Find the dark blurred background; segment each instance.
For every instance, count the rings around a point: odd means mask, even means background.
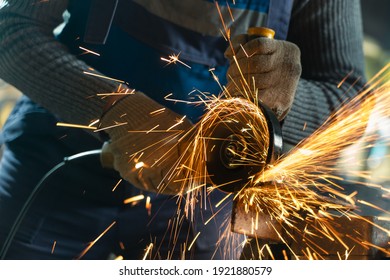
[[[363,26],[365,37],[364,49],[366,58],[366,71],[368,78],[370,78],[387,64],[390,63],[390,0],[361,0],[363,22]]]

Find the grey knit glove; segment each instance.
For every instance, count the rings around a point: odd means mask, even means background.
[[[101,118],[101,128],[105,128],[110,138],[109,144],[103,145],[102,164],[106,167],[112,166],[120,173],[121,177],[131,183],[136,187],[144,190],[168,194],[177,194],[182,191],[182,183],[183,173],[180,169],[180,159],[185,156],[188,146],[188,137],[184,137],[192,127],[191,123],[183,117],[164,107],[140,92],[136,92],[125,97],[115,103]]]
[[[265,38],[258,38],[249,40],[248,35],[239,35],[231,39],[233,48],[228,48],[224,56],[230,60],[230,66],[227,73],[228,82],[227,87],[229,95],[236,97],[238,96],[247,97],[248,93],[254,94],[256,87],[259,99],[276,113],[278,119],[281,120],[287,115],[292,105],[301,73],[300,52],[299,48],[294,44],[290,42]],[[235,53],[238,66],[233,57]]]

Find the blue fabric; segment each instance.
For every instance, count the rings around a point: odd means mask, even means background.
[[[268,11],[269,6],[269,2],[273,0],[267,1],[258,1],[238,0],[228,0],[230,1],[222,0],[205,0],[212,3],[217,2],[218,2],[218,5],[223,6],[228,6],[244,9],[259,11],[267,13]]]
[[[96,69],[101,69],[105,75],[127,81],[131,87],[144,92],[157,101],[180,114],[189,116],[192,121],[197,121],[204,112],[204,107],[191,104],[186,104],[182,102],[167,101],[164,97],[170,93],[174,94],[170,98],[182,101],[187,100],[198,102],[199,91],[217,95],[221,92],[219,85],[212,77],[209,66],[185,61],[191,68],[179,64],[173,65],[169,65],[165,62],[161,60],[161,57],[168,58],[167,55],[126,35],[126,33],[119,28],[114,26],[111,29],[110,34],[105,45],[95,45],[85,44],[85,46],[94,50],[101,54],[99,57],[95,56],[86,56],[82,58]],[[225,73],[228,66],[215,67],[214,73],[219,77],[222,84],[226,83]],[[73,40],[67,43],[73,52],[78,54],[80,51],[78,43]]]
[[[189,61],[214,67],[227,64],[223,54],[228,45],[226,39],[221,33],[224,28],[224,24],[228,27],[232,36],[245,33],[250,26],[264,26],[269,5],[269,0],[251,1],[241,1],[229,4],[229,9],[226,2],[219,2],[222,17],[224,18],[222,23],[220,15],[217,11],[216,3],[203,0],[192,0],[190,5],[181,5],[182,0],[173,0],[170,9],[150,0],[142,1],[119,1],[117,9],[113,8],[116,1],[92,0],[95,6],[109,7],[100,9],[92,9],[89,15],[84,41],[105,43],[105,37],[110,30],[109,18],[113,18],[115,24],[131,36],[144,43],[168,54],[180,52],[182,58]],[[235,16],[233,22],[230,14]],[[176,11],[176,16],[172,10]]]

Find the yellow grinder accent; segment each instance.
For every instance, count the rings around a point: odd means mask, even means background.
[[[263,27],[249,27],[247,33],[250,37],[264,37],[268,38],[273,39],[275,34],[275,31],[269,28]]]

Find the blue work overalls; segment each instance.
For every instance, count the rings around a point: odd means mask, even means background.
[[[208,205],[198,206],[193,224],[185,219],[181,220],[180,235],[171,234],[173,224],[177,223],[177,198],[169,196],[143,192],[122,181],[115,171],[101,168],[98,156],[87,156],[66,164],[44,181],[42,189],[24,218],[5,257],[11,259],[73,259],[81,256],[85,259],[106,259],[110,254],[121,255],[126,259],[142,258],[146,247],[153,242],[154,248],[148,258],[181,258],[186,251],[185,258],[204,259],[235,258],[218,239],[228,225],[231,209],[229,201],[222,210],[213,207],[225,195],[216,191],[207,198]],[[227,43],[222,37],[204,36],[198,32],[181,26],[176,22],[163,20],[162,16],[149,11],[142,1],[96,1],[95,5],[108,4],[109,10],[100,9],[101,15],[90,9],[90,1],[69,1],[70,19],[58,39],[68,46],[71,52],[105,75],[131,82],[130,86],[144,92],[179,113],[189,116],[195,123],[203,112],[203,108],[170,102],[162,98],[170,92],[178,99],[193,99],[189,93],[195,90],[218,94],[221,90],[211,75],[209,69],[213,67],[222,84],[226,83],[225,76],[228,65],[223,56]],[[24,95],[16,105],[2,131],[5,148],[0,167],[0,246],[3,243],[16,217],[32,190],[47,172],[67,157],[82,152],[101,148],[103,143],[82,130],[55,126],[59,119]],[[282,39],[286,37],[292,1],[236,1],[237,7],[269,15],[261,18],[263,22],[248,22],[248,24],[264,25],[266,19],[268,26],[276,30],[277,38]],[[164,65],[160,58],[180,53],[183,61],[192,68],[177,65]],[[145,206],[145,198],[134,204],[124,204],[124,200],[141,194],[151,199],[151,213]],[[191,0],[192,5],[209,5],[219,17],[213,1]],[[79,46],[100,52],[101,56],[82,55]],[[98,15],[103,23],[95,28],[89,26],[94,15]],[[191,251],[183,250],[198,232],[201,232]],[[107,229],[106,233],[84,254],[83,250]],[[214,220],[206,225],[203,224],[217,211],[219,211]],[[150,32],[154,32],[153,41],[147,41]],[[126,22],[125,15],[138,20]],[[164,31],[172,36],[168,38],[162,36]],[[227,1],[221,1],[220,6],[226,5]],[[155,47],[161,42],[161,48]]]

